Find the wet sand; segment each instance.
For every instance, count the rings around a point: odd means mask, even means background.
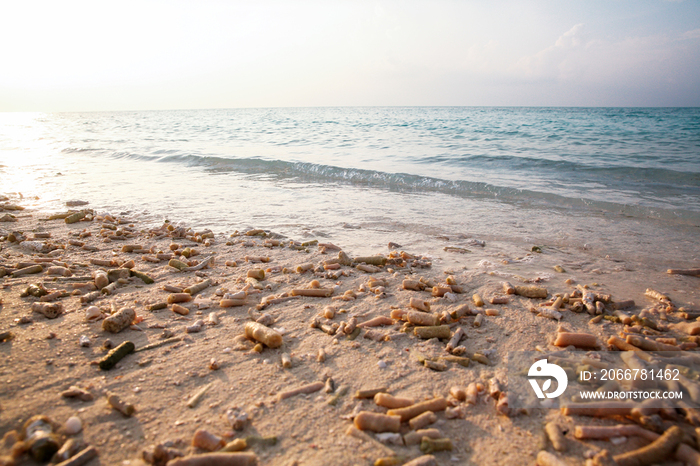
[[[423,455],[418,445],[383,443],[371,432],[348,434],[353,418],[361,411],[385,413],[387,409],[354,396],[358,390],[377,389],[418,402],[444,396],[449,409],[436,411],[436,421],[430,426],[452,441],[452,451],[432,452],[438,464],[534,464],[541,449],[557,455],[567,464],[583,464],[586,452],[608,449],[615,455],[650,443],[636,436],[616,445],[604,440],[575,440],[574,425],[614,425],[634,422],[628,417],[564,416],[559,409],[523,410],[500,405],[488,392],[494,377],[514,401],[521,395],[508,391],[507,354],[519,351],[606,353],[608,339],[625,331],[657,338],[647,327],[631,326],[571,310],[574,300],[560,309],[560,321],[531,312],[547,300],[505,294],[502,283],[546,288],[548,297],[573,294],[580,284],[599,294],[611,294],[613,303],[604,304],[605,314],[612,314],[614,302],[632,299],[637,304],[625,312],[649,317],[687,353],[696,353],[695,338],[668,325],[684,321],[681,308],[698,309],[700,277],[667,274],[663,263],[653,269],[611,257],[596,257],[579,250],[498,242],[483,244],[465,236],[440,237],[422,250],[435,252],[428,258],[394,245],[374,252],[377,265],[359,271],[357,262],[338,264],[339,250],[281,237],[273,232],[196,232],[176,223],[147,228],[138,219],[93,214],[73,224],[37,211],[3,209],[0,214],[16,217],[0,224],[0,262],[5,274],[1,279],[0,333],[9,332],[0,348],[0,434],[5,435],[2,454],[11,455],[14,429],[21,435],[23,422],[38,414],[53,420],[60,441],[72,437],[96,448],[99,456],[87,464],[144,464],[155,445],[162,444],[185,456],[205,452],[191,445],[196,431],[203,429],[221,438],[221,444],[244,438],[263,465],[368,465],[383,457],[397,457],[397,464]],[[390,318],[411,310],[410,298],[426,301],[439,324],[449,326],[450,336],[461,326],[466,335],[458,358],[447,359],[446,339],[420,339],[404,321]],[[282,336],[282,346],[272,349],[244,336],[246,323],[259,320]],[[600,345],[595,350],[553,347],[558,330],[592,334]],[[137,350],[157,342],[162,345],[125,355],[110,371],[99,368],[106,340],[111,348],[131,340]],[[117,334],[103,330],[104,317],[123,308],[133,309],[137,318]],[[34,302],[41,302],[42,286],[47,293],[66,290],[52,302],[61,304],[61,315],[51,319],[31,309]],[[134,262],[107,294],[91,289],[97,271],[122,269]],[[175,312],[167,302],[174,292],[210,279],[211,283]],[[555,420],[566,433],[567,451],[557,453],[543,432],[545,423]],[[453,387],[466,388],[472,383],[483,385],[474,406],[449,394]],[[337,327],[382,316],[387,318],[383,325],[336,335]],[[135,412],[128,417],[107,404],[109,392],[134,406]],[[282,399],[281,393],[319,381],[323,389]],[[666,312],[666,304],[644,295],[648,287],[669,296],[675,308]],[[242,306],[220,307],[225,293],[247,295]],[[333,293],[328,297],[290,297],[294,290],[320,289]],[[66,436],[64,423],[74,415],[82,421],[81,433]],[[61,395],[73,385],[89,393],[89,402]],[[694,427],[679,410],[671,422],[692,434]],[[39,464],[21,452],[20,444],[14,444],[15,464]],[[403,288],[404,280],[421,280],[426,284],[422,291]],[[16,271],[39,263],[41,272],[13,277]],[[88,322],[85,312],[94,305],[102,316]],[[249,271],[265,269],[264,280],[247,279]],[[451,290],[446,297],[433,296],[433,285]],[[190,271],[172,268],[171,257],[183,261]],[[191,408],[187,402],[205,387],[209,388]],[[493,296],[507,297],[507,304],[488,303]],[[80,303],[86,293],[97,293],[95,301]],[[271,297],[288,298],[266,306],[260,304]],[[488,301],[482,306],[475,306],[474,293]],[[37,296],[21,296],[34,283]],[[408,422],[401,422],[399,433],[412,431]],[[165,308],[149,310],[157,303],[166,303]],[[8,199],[7,204],[22,204],[22,200]],[[354,252],[342,251],[352,260]]]

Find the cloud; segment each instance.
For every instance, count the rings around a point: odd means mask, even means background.
[[[557,39],[554,47],[564,48],[568,48],[580,46],[582,41],[581,36],[583,32],[584,24],[577,24],[572,28]]]
[[[615,79],[634,80],[640,78],[647,79],[656,76],[669,76],[673,74],[673,66],[688,60],[689,56],[697,56],[697,48],[687,41],[700,38],[700,28],[671,37],[663,34],[637,37],[627,37],[617,41],[588,37],[583,24],[577,24],[558,38],[554,44],[534,54],[520,58],[512,69],[513,77],[528,81],[595,82],[603,82]]]
[[[700,38],[700,28],[692,30],[691,30],[684,33],[682,36],[683,39],[696,39]]]
[[[524,86],[528,89],[547,89],[546,93],[566,105],[601,105],[697,105],[700,97],[700,74],[696,72],[700,67],[700,48],[697,40],[700,36],[700,29],[672,34],[658,34],[643,36],[630,36],[615,40],[605,37],[597,37],[590,35],[583,24],[577,24],[557,38],[553,44],[533,54],[520,57],[509,70],[509,80],[514,87]]]
[[[549,80],[570,77],[576,72],[580,50],[585,47],[585,33],[583,24],[577,24],[557,39],[554,45],[550,46],[531,56],[522,57],[515,65],[513,72],[526,80]]]

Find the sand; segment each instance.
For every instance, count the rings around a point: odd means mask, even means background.
[[[643,296],[648,287],[669,295],[676,307],[697,308],[699,277],[665,274],[665,267],[639,269],[614,257],[592,257],[583,251],[542,246],[541,252],[532,252],[531,245],[477,242],[458,235],[456,238],[435,238],[432,257],[392,260],[371,274],[349,265],[323,272],[323,262],[338,258],[338,251],[313,244],[290,248],[290,239],[263,231],[264,236],[246,236],[245,232],[200,234],[179,225],[175,232],[189,237],[173,237],[168,224],[156,227],[140,226],[138,219],[102,215],[67,225],[63,219],[45,221],[47,214],[28,210],[2,210],[17,221],[0,223],[0,236],[22,231],[27,241],[0,241],[1,282],[0,333],[10,332],[11,337],[0,344],[0,435],[22,428],[23,422],[35,415],[49,416],[62,439],[76,438],[96,448],[99,456],[87,464],[146,464],[143,454],[158,443],[189,455],[204,452],[191,445],[195,432],[203,429],[227,441],[246,437],[262,465],[372,465],[377,458],[398,456],[403,462],[422,454],[418,446],[382,444],[373,433],[347,435],[353,416],[361,411],[385,413],[372,399],[357,399],[353,395],[361,389],[385,388],[392,395],[418,401],[444,397],[456,408],[454,420],[440,410],[431,426],[451,440],[453,451],[434,452],[438,464],[534,464],[541,449],[560,456],[566,464],[583,464],[585,454],[604,448],[616,455],[649,442],[635,436],[618,445],[604,440],[574,440],[574,425],[617,425],[630,419],[563,416],[559,409],[519,410],[514,407],[501,413],[488,393],[489,381],[496,376],[508,393],[508,373],[504,360],[511,351],[562,352],[552,345],[558,328],[595,335],[601,354],[610,351],[605,342],[623,330],[623,324],[604,320],[591,324],[592,315],[561,309],[561,322],[540,316],[529,309],[546,301],[510,295],[507,303],[476,307],[471,296],[503,295],[502,284],[545,286],[549,296],[573,292],[582,283],[597,292],[611,294],[614,301],[633,299],[638,304],[627,313],[644,313],[661,325],[684,321],[676,310],[663,319],[659,301]],[[445,340],[421,340],[411,332],[401,332],[403,321],[362,330],[356,338],[327,334],[323,327],[348,322],[353,315],[359,322],[407,309],[411,297],[429,301],[432,313],[454,310],[467,303],[474,314],[492,308],[476,328],[473,313],[444,322],[452,332],[462,326],[467,337],[462,343],[467,357],[476,353],[486,357],[487,365],[472,360],[468,368],[448,361],[435,361],[447,370],[436,372],[420,363],[420,356],[436,359],[446,355]],[[152,278],[152,285],[132,274],[111,293],[84,304],[71,284],[91,282],[97,269],[112,269],[132,259],[134,269]],[[68,291],[60,301],[64,312],[54,320],[32,311],[33,296],[21,296],[31,283]],[[107,316],[113,310],[132,307],[136,314],[135,322],[117,334],[102,330],[103,320],[86,321],[86,310],[95,305]],[[166,285],[183,288],[207,279],[213,284],[181,304],[189,313],[173,313],[172,306],[150,312],[148,305],[165,302],[172,293],[162,289]],[[167,258],[155,263],[142,258],[171,253],[171,244],[196,250],[191,266],[213,256],[213,262],[200,270],[180,271],[168,265]],[[261,318],[283,335],[280,348],[262,348],[243,336],[246,323]],[[245,305],[227,308],[218,306],[224,292],[234,293],[245,288],[247,271],[266,268],[257,295],[252,288]],[[101,370],[98,363],[108,351],[102,347],[108,339],[113,347],[130,340],[137,349],[158,342],[164,345],[127,355],[110,370]],[[403,279],[445,282],[449,275],[464,293],[432,297],[431,287],[418,291],[402,289]],[[332,297],[297,297],[257,310],[262,299],[316,286],[333,290]],[[449,395],[451,387],[465,387],[472,382],[484,383],[476,406],[458,402]],[[555,421],[566,430],[567,452],[556,452],[544,434],[544,424]],[[332,378],[336,393],[326,393],[325,389],[280,400],[280,393]],[[44,272],[12,278],[20,263],[54,258],[56,263],[43,262]],[[128,418],[107,403],[108,392],[133,405],[136,412]],[[665,337],[677,338],[687,352],[694,352],[692,337],[673,330],[663,332]],[[61,395],[73,385],[88,391],[90,402]],[[76,415],[83,422],[79,434],[65,435],[66,420]],[[72,277],[48,276],[47,268],[62,266],[70,269]],[[395,259],[402,250],[399,244],[374,254]],[[17,455],[16,464],[36,464],[27,454]],[[148,251],[123,253],[124,245],[139,245]],[[93,259],[115,261],[115,267],[102,267],[91,263]],[[13,444],[8,435],[0,453],[9,455]],[[202,319],[201,331],[188,334],[187,328]],[[244,412],[247,419],[234,427],[231,418]],[[205,387],[209,387],[197,402],[188,407],[191,398]],[[680,414],[672,423],[693,430]],[[331,320],[322,315],[329,306],[336,312]],[[282,246],[266,247],[265,241],[278,240]],[[313,264],[310,270],[298,273],[297,266]],[[355,297],[339,300],[350,289]],[[568,349],[571,354],[585,354],[584,350]],[[412,430],[402,422],[402,435]],[[45,244],[43,253],[31,248]],[[372,278],[386,283],[369,285]]]

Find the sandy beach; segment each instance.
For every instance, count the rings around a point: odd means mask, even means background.
[[[700,466],[700,1],[667,0],[582,2],[354,1],[60,2],[0,2],[0,304],[0,466]]]
[[[647,265],[575,248],[482,241],[467,236],[439,237],[423,249],[435,252],[427,257],[393,243],[365,258],[319,238],[290,239],[262,229],[221,232],[191,229],[176,222],[146,227],[136,217],[99,213],[79,205],[62,216],[22,209],[23,199],[8,197],[0,208],[0,335],[0,435],[4,435],[1,464],[37,464],[35,438],[27,438],[25,422],[46,415],[53,433],[44,435],[45,451],[74,440],[73,454],[91,445],[98,454],[88,465],[197,464],[338,465],[447,464],[482,465],[603,463],[603,449],[623,465],[622,455],[650,444],[655,432],[671,442],[663,464],[699,464],[698,409],[700,277],[667,273],[668,264]],[[639,411],[639,402],[595,416],[578,415],[548,404],[532,409],[515,386],[507,361],[511,353],[535,352],[572,361],[587,358],[605,367],[608,355],[652,347],[675,353],[674,364],[683,370],[684,405],[662,405]],[[631,435],[622,430],[599,438],[576,438],[576,426],[617,426],[640,426]],[[244,452],[214,460],[176,460],[181,456],[209,454],[222,448]],[[586,334],[593,345],[574,347],[561,334]],[[672,426],[682,431],[671,439]],[[399,410],[417,406],[410,415]],[[610,344],[611,336],[624,343]]]

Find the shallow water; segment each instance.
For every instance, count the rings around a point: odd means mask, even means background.
[[[62,210],[68,199],[86,199],[99,211],[139,213],[154,224],[168,218],[226,233],[250,227],[267,228],[296,238],[317,237],[335,241],[358,253],[375,252],[391,240],[417,251],[438,234],[581,248],[593,253],[645,259],[658,264],[683,264],[698,261],[698,233],[700,225],[700,109],[465,108],[301,108],[51,114],[0,114],[0,192],[20,192],[43,210]]]

